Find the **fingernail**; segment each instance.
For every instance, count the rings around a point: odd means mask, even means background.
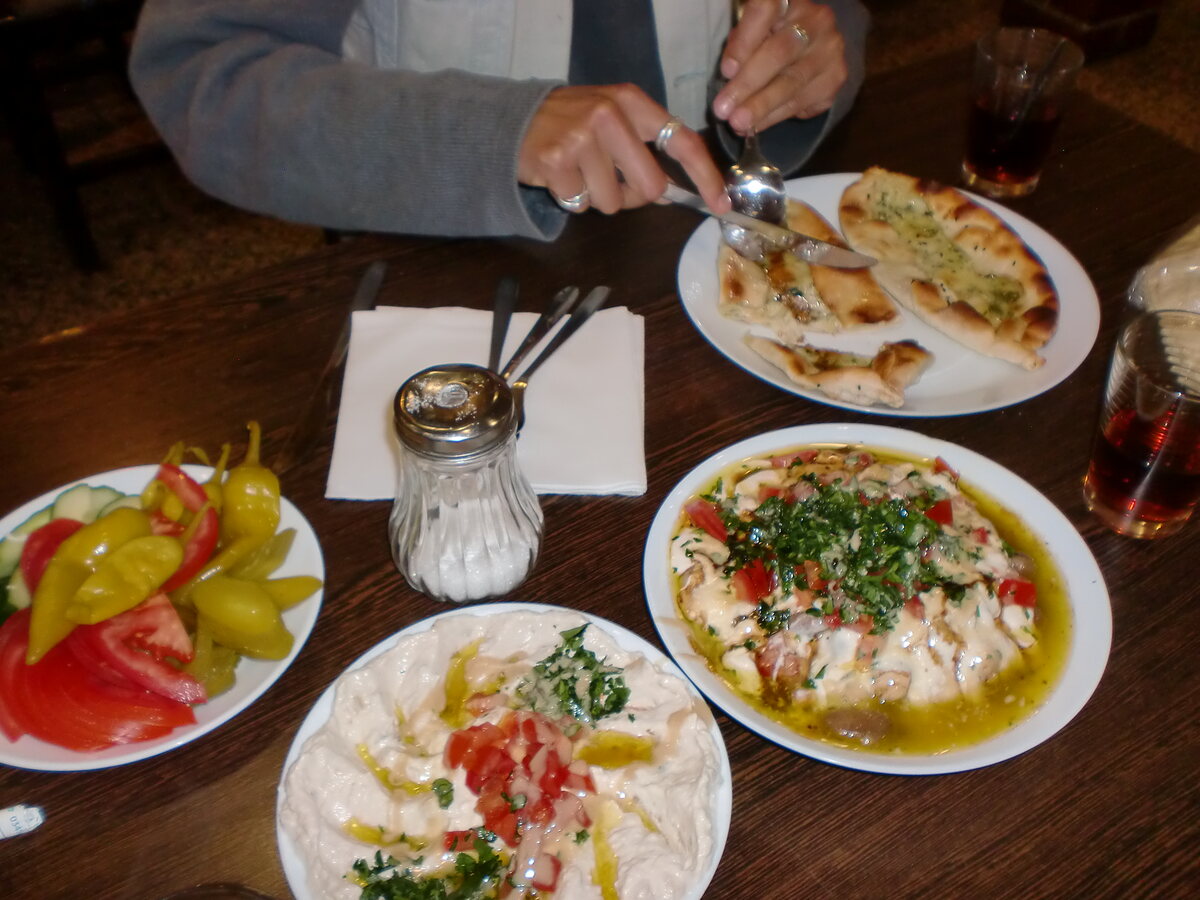
[[[713,108],[714,112],[718,118],[727,119],[734,106],[733,102],[728,96],[720,96],[714,100]]]
[[[730,56],[722,60],[720,69],[723,76],[728,79],[734,77],[738,72],[740,67],[738,61]]]
[[[748,110],[742,109],[738,109],[728,116],[727,120],[730,127],[736,131],[743,134],[747,132],[751,125],[751,115]]]

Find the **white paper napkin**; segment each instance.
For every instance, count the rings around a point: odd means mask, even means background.
[[[518,462],[538,493],[641,495],[647,490],[644,450],[644,319],[622,307],[599,310],[533,375],[526,393],[526,420],[518,441]],[[354,314],[326,495],[330,499],[390,500],[394,495],[397,444],[391,422],[394,393],[412,375],[429,366],[447,363],[486,364],[492,317],[488,311],[451,307],[428,309],[383,307]],[[508,359],[537,317],[531,313],[517,313],[510,324],[503,359]]]

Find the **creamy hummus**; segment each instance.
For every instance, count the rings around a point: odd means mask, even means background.
[[[450,768],[445,760],[447,743],[454,731],[486,722],[497,723],[522,703],[516,689],[538,663],[562,645],[562,634],[587,623],[585,617],[569,611],[513,612],[490,615],[457,615],[437,620],[429,631],[404,635],[391,650],[339,679],[329,721],[307,741],[285,777],[280,821],[306,864],[310,892],[317,897],[357,900],[361,889],[347,878],[356,860],[392,855],[418,878],[453,872],[455,853],[443,851],[445,833],[481,827],[483,821],[463,768]],[[607,667],[617,667],[630,693],[622,710],[582,726],[570,736],[576,753],[599,733],[617,731],[653,748],[648,760],[588,767],[596,791],[582,799],[590,827],[572,831],[549,829],[539,847],[562,863],[555,892],[539,897],[602,898],[596,859],[616,863],[612,885],[621,899],[698,897],[715,845],[715,813],[722,759],[707,708],[680,677],[661,670],[643,655],[625,650],[593,623],[584,630],[583,646]],[[439,778],[452,784],[452,799],[445,798],[429,788]],[[516,855],[498,837],[492,846],[498,853]]]

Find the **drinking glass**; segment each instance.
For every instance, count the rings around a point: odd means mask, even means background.
[[[972,84],[966,153],[961,172],[966,186],[992,197],[1001,198],[1027,195],[1035,189],[1049,154],[1066,98],[1085,56],[1077,44],[1051,31],[1037,28],[1002,28],[984,35],[977,43]]]
[[[1084,486],[1084,496],[1089,508],[1105,525],[1120,534],[1138,538],[1159,538],[1178,532],[1188,520],[1200,496],[1200,313],[1180,310],[1163,310],[1141,313],[1123,329],[1113,353],[1101,417]]]

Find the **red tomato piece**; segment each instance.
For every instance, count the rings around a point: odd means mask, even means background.
[[[446,832],[443,841],[444,849],[451,852],[458,852],[469,851],[474,848],[474,843],[477,833],[473,830],[458,830]]]
[[[958,471],[949,465],[941,456],[936,458],[933,469],[934,473],[948,473],[953,480],[957,481],[960,477]]]
[[[81,665],[63,642],[51,649],[35,666],[24,665],[23,655],[28,639],[28,610],[12,615],[0,631],[0,707],[7,709],[4,730],[11,739],[13,730],[72,750],[87,752],[119,744],[157,738],[182,725],[196,722],[191,707],[131,686],[120,686],[96,677]]]
[[[822,576],[822,572],[820,564],[816,561],[812,560],[805,560],[803,564],[803,573],[808,588],[815,591],[819,591],[825,589],[828,583]]]
[[[535,861],[533,870],[532,885],[535,889],[542,891],[553,891],[556,887],[561,869],[561,862],[557,857],[546,853],[540,853]]]
[[[60,518],[54,519],[30,533],[22,550],[19,563],[22,577],[31,594],[35,591],[49,562],[64,540],[83,527],[83,523],[75,519]]]
[[[150,515],[151,526],[153,534],[159,536],[181,536],[186,530],[183,524],[168,517],[159,510],[155,510]]]
[[[987,543],[989,535],[988,531],[985,527],[981,526],[976,528],[972,532],[972,536],[975,541],[980,544]]]
[[[941,525],[951,525],[953,522],[953,513],[951,500],[948,498],[943,498],[933,504],[930,508],[925,511],[925,515],[934,521]]]
[[[747,566],[735,572],[731,579],[737,598],[745,603],[755,603],[772,593],[772,575],[766,568],[761,559],[755,559]]]
[[[160,588],[163,593],[170,592],[184,585],[209,561],[217,546],[219,535],[219,519],[215,511],[210,506],[205,508],[198,518],[186,531],[183,558],[179,567]]]
[[[997,586],[997,595],[1002,604],[1018,605],[1031,608],[1036,606],[1037,600],[1036,586],[1031,582],[1018,579],[1002,579]]]
[[[178,466],[164,462],[159,468],[156,478],[161,482],[178,497],[188,511],[196,513],[210,501],[202,486],[188,475]]]
[[[685,503],[684,510],[694,525],[700,528],[724,543],[729,536],[725,525],[715,504],[709,501],[699,498],[695,498]]]
[[[819,451],[813,450],[808,450],[795,453],[770,457],[770,462],[773,468],[786,468],[797,462],[802,463],[811,463],[817,456]]]
[[[203,685],[194,678],[164,661],[168,657],[184,662],[191,661],[194,652],[192,645],[175,609],[165,594],[157,594],[132,609],[97,624],[77,626],[67,638],[71,645],[86,645],[80,655],[82,659],[99,658],[109,667],[125,676],[133,684],[176,701],[189,704],[206,702],[207,698]]]
[[[501,748],[495,745],[488,745],[478,750],[475,755],[472,764],[467,770],[466,784],[474,792],[478,794],[482,792],[486,782],[495,777],[506,778],[516,765],[509,755]]]

